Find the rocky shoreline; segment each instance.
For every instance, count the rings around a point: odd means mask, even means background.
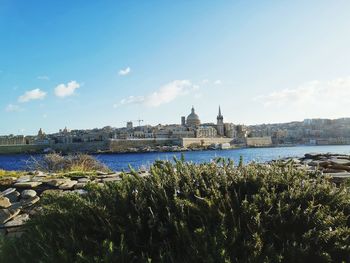
[[[25,175],[18,177],[6,177],[0,178],[0,235],[13,236],[20,236],[22,232],[21,226],[32,216],[36,214],[40,208],[36,205],[44,193],[55,192],[61,194],[72,192],[80,194],[85,194],[86,192],[83,188],[89,183],[95,183],[99,185],[102,185],[107,182],[112,182],[121,180],[120,175],[122,173],[110,173],[98,172],[92,176],[88,175],[88,176],[69,174],[64,177],[38,171],[36,172],[30,172]],[[140,175],[147,175],[147,171],[141,171]]]
[[[88,183],[94,183],[98,185],[102,185],[109,182],[115,182],[121,180],[121,172],[112,173],[98,172],[93,174],[69,173],[64,175],[52,173],[45,173],[37,171],[26,173],[18,177],[5,176],[0,178],[0,235],[4,235],[14,237],[20,236],[23,232],[22,226],[28,219],[36,214],[40,209],[38,203],[41,197],[47,193],[53,192],[61,194],[73,192],[83,195],[87,192],[84,189]],[[271,161],[270,163],[277,162],[284,164],[290,164],[296,168],[312,172],[318,171],[320,175],[329,176],[336,183],[350,178],[350,155],[334,154],[327,154],[307,153],[304,157],[298,158],[287,158],[280,160]],[[139,171],[140,176],[148,176],[149,171]]]
[[[301,169],[312,172],[318,171],[322,175],[326,176],[330,176],[334,182],[340,182],[350,178],[350,155],[338,154],[326,153],[328,154],[312,153],[306,153],[303,157],[299,158],[285,158],[281,160],[275,160],[271,162],[281,162],[285,164],[290,163],[297,169]]]

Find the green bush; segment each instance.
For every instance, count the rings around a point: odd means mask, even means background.
[[[335,186],[326,178],[294,169],[289,165],[264,165],[254,164],[236,167],[230,162],[224,161],[196,165],[178,161],[174,163],[158,161],[151,168],[151,176],[124,175],[122,181],[101,187],[90,185],[86,196],[71,194],[63,196],[47,195],[42,200],[43,211],[28,223],[25,234],[20,238],[12,240],[6,240],[2,243],[0,262],[350,262],[350,194],[344,186]]]

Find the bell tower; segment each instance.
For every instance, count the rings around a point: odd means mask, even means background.
[[[221,109],[219,105],[219,112],[217,118],[217,131],[219,136],[224,136],[224,128],[223,115],[221,113]]]

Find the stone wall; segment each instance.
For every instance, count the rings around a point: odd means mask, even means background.
[[[221,144],[228,143],[232,144],[233,143],[233,139],[231,138],[182,138],[181,141],[181,146],[186,147],[190,146],[191,145],[208,146],[214,144]]]
[[[266,136],[264,137],[250,137],[246,138],[246,142],[247,146],[252,147],[257,147],[270,146],[272,145],[272,141],[271,136]]]
[[[44,153],[45,149],[50,149],[57,152],[66,153],[76,153],[80,152],[87,153],[94,153],[100,151],[105,151],[109,150],[109,141],[103,142],[93,142],[75,143],[65,144],[61,143],[48,145],[49,144],[37,145],[16,145],[0,146],[0,154],[14,154],[29,153],[29,154]]]
[[[24,145],[12,145],[0,146],[0,154],[17,154],[30,153],[28,154],[35,153],[39,153],[43,152],[45,148],[49,148],[48,147],[47,145],[28,145],[22,144]]]
[[[114,152],[118,152],[127,150],[129,148],[136,148],[150,146],[148,147],[164,146],[179,145],[179,140],[177,139],[163,139],[159,138],[157,139],[132,139],[124,140],[120,139],[110,140],[109,147],[110,151]]]
[[[109,150],[109,145],[108,141],[96,141],[98,142],[94,142],[74,143],[65,144],[61,143],[52,145],[52,147],[51,148],[57,152],[68,153],[74,153],[78,152],[89,153],[93,153],[101,151],[105,151]]]

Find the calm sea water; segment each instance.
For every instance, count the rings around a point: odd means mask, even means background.
[[[210,161],[218,157],[230,158],[237,163],[241,155],[245,163],[251,162],[252,161],[263,162],[285,157],[301,157],[306,153],[314,152],[321,153],[331,153],[350,154],[350,145],[342,145],[340,146],[305,146],[285,147],[263,148],[251,148],[228,150],[198,151],[188,152],[184,152],[185,160],[196,163],[200,163]],[[174,155],[178,158],[181,158],[181,153],[176,152],[165,152],[161,153],[134,153],[112,154],[101,154],[96,156],[99,160],[115,171],[128,170],[129,164],[133,167],[137,169],[141,167],[148,167],[156,160],[173,160]],[[23,154],[24,155],[0,155],[0,169],[11,170],[24,170],[28,169],[27,163],[31,156]]]

